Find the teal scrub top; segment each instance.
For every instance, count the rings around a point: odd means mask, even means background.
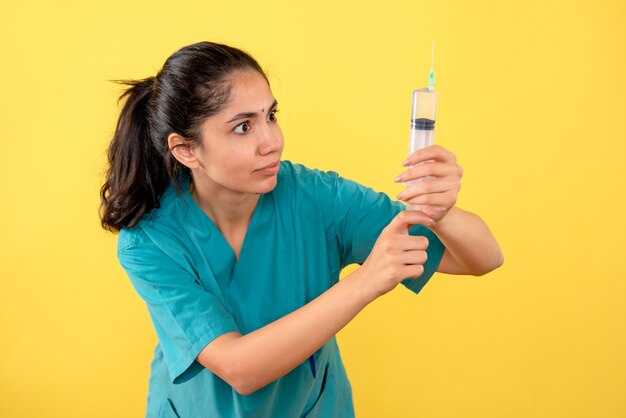
[[[216,226],[194,201],[189,191],[189,176],[182,178],[180,194],[170,184],[160,199],[160,206],[145,214],[135,227],[121,229],[118,240],[118,258],[139,295],[145,301],[158,338],[151,366],[146,417],[256,417],[289,418],[300,417],[341,418],[354,416],[351,387],[334,336],[314,354],[316,377],[309,358],[283,377],[247,396],[240,395],[227,383],[195,360],[200,351],[215,338],[227,332],[250,333],[298,309],[323,293],[338,282],[341,269],[350,264],[364,262],[383,228],[405,207],[404,203],[392,201],[388,196],[341,177],[334,171],[321,171],[283,160],[280,164],[276,187],[269,193],[261,194],[248,228],[238,261],[230,246]],[[408,233],[428,237],[429,243],[424,272],[418,279],[405,279],[401,284],[417,294],[437,269],[445,248],[437,236],[426,226],[414,225]]]

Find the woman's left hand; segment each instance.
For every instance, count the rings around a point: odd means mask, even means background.
[[[461,184],[461,179],[463,175],[463,169],[457,163],[455,155],[438,145],[432,145],[416,151],[402,164],[410,167],[393,181],[406,183],[417,179],[424,178],[424,180],[416,184],[408,185],[406,190],[397,195],[397,199],[401,200],[408,204],[421,205],[421,211],[437,222],[441,220],[456,203]]]

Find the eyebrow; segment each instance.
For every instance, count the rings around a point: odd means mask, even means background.
[[[249,118],[254,118],[258,115],[257,114],[256,112],[243,112],[236,115],[231,119],[224,123],[226,123],[227,124],[240,119]],[[276,98],[270,106],[268,112],[276,108],[278,103]]]

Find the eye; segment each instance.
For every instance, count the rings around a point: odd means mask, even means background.
[[[274,109],[268,113],[268,120],[271,122],[277,122],[277,118],[276,114],[279,110],[278,109]]]
[[[248,121],[241,123],[234,128],[233,132],[240,134],[244,134],[245,133],[250,129],[251,129],[250,125]]]

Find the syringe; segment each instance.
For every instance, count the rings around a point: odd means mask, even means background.
[[[420,89],[413,91],[413,96],[411,120],[410,146],[409,155],[413,154],[417,150],[434,144],[434,131],[436,115],[437,95],[434,89],[434,41],[432,45],[431,68],[429,79],[429,87]],[[420,183],[428,178],[428,177],[406,182],[405,185],[412,185]],[[407,209],[412,210],[421,210],[421,205],[408,204]]]

